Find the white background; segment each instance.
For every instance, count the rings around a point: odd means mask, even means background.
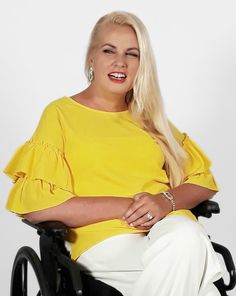
[[[0,1],[0,94],[1,106],[0,110],[1,140],[0,167],[2,171],[17,147],[26,141],[34,131],[43,109],[51,101],[65,95],[73,95],[87,86],[83,71],[85,53],[89,34],[97,19],[104,14],[113,10],[126,10],[134,13],[142,19],[149,31],[157,62],[160,85],[169,117],[181,130],[187,132],[203,149],[213,162],[212,169],[221,190],[214,199],[220,203],[221,213],[209,220],[201,219],[213,240],[228,247],[236,261],[235,215],[236,201],[235,182],[236,152],[235,129],[236,124],[235,113],[236,91],[235,87],[236,67],[236,20],[235,16],[236,4],[234,0],[190,0],[122,1],[105,0],[101,1],[57,0]],[[0,267],[1,295],[9,295],[9,288],[11,268],[16,251],[21,245],[31,245],[37,250],[38,238],[35,231],[22,223],[12,214],[5,210],[5,205],[12,182],[1,173],[1,201],[0,206],[1,238]]]

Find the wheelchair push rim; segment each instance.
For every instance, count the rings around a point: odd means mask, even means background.
[[[34,250],[27,246],[23,246],[25,247],[20,248],[16,255],[13,265],[12,273],[11,278],[11,287],[10,296],[32,296],[28,294],[28,264],[30,264],[33,270],[35,276],[38,282],[39,290],[36,296],[53,296],[49,289],[45,278],[40,260],[38,256]]]

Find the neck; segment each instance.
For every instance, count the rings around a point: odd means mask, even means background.
[[[128,107],[125,101],[125,95],[123,95],[112,93],[107,93],[103,91],[94,90],[90,85],[89,87],[77,95],[75,99],[88,106],[102,111],[114,112],[118,112],[127,110]]]

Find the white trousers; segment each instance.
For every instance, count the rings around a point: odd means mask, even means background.
[[[175,214],[166,217],[154,225],[148,235],[140,234],[127,234],[114,236],[103,241],[94,246],[82,254],[77,261],[82,269],[96,278],[114,287],[118,290],[125,296],[214,296],[221,295],[212,283],[222,276],[220,262],[210,243],[207,233],[201,224],[184,216]]]

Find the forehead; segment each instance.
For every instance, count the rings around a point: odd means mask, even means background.
[[[99,33],[98,40],[99,45],[103,45],[104,44],[109,43],[115,46],[130,47],[135,47],[139,48],[137,39],[136,34],[132,28],[131,26],[126,25],[106,24],[101,29]]]

